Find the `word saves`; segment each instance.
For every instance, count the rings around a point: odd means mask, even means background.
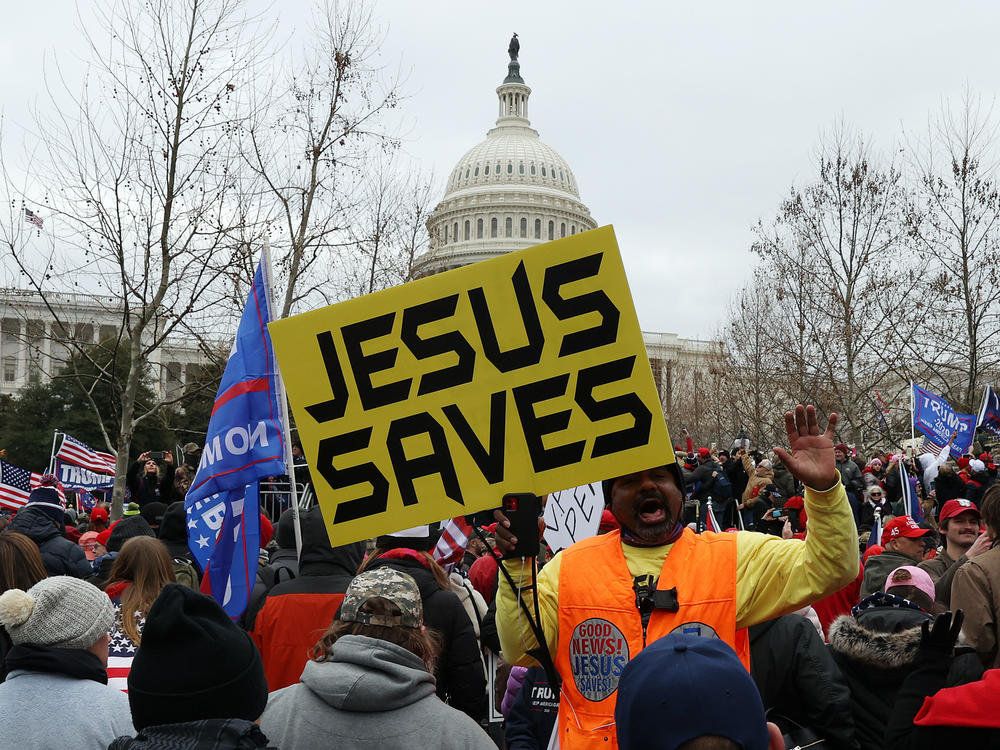
[[[600,286],[574,296],[564,295],[563,286],[599,275],[602,252],[545,267],[537,300],[522,260],[509,279],[515,305],[489,300],[481,286],[347,324],[339,329],[344,351],[339,350],[332,331],[318,332],[315,338],[333,397],[305,407],[310,417],[320,424],[333,423],[347,415],[350,426],[380,424],[378,409],[405,402],[414,404],[414,411],[392,419],[383,435],[391,467],[369,461],[348,466],[340,457],[369,448],[373,442],[373,426],[366,426],[319,439],[316,468],[334,490],[370,484],[371,495],[338,503],[334,523],[350,521],[387,510],[390,471],[405,506],[418,503],[414,480],[437,474],[448,498],[465,505],[446,431],[461,444],[488,485],[503,481],[510,429],[519,432],[535,474],[580,462],[589,442],[591,459],[648,444],[653,413],[627,384],[619,384],[617,395],[599,399],[597,389],[633,377],[635,355],[605,358],[586,352],[615,344],[618,337],[620,310]],[[625,428],[583,433],[569,429],[574,410],[583,414],[591,425],[614,418],[630,417]],[[442,359],[432,365],[448,364],[419,374],[411,367],[395,368],[401,345],[417,360]],[[488,429],[474,429],[467,416],[473,398],[480,409],[488,404]],[[454,320],[453,331],[422,336],[421,327],[442,321]],[[404,450],[404,442],[418,436],[430,450],[412,458]],[[518,345],[501,348],[499,331],[517,326]],[[461,295],[465,295],[472,318],[456,316]],[[551,314],[548,332],[539,314],[541,304]],[[347,364],[356,388],[352,392],[344,375]],[[576,369],[564,364],[575,355],[579,365]],[[583,317],[576,329],[565,322]],[[556,333],[552,316],[563,323]],[[502,387],[481,386],[492,381]]]

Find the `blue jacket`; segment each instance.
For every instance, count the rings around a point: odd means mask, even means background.
[[[508,750],[543,750],[547,748],[557,716],[559,701],[559,694],[550,687],[544,671],[541,667],[531,667],[527,671],[524,681],[507,717],[505,734]]]

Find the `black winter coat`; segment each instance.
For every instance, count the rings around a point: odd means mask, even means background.
[[[748,482],[748,477],[741,461],[731,458],[724,464],[723,468],[729,479],[733,489],[733,498],[740,498],[744,491]]]
[[[965,498],[966,486],[964,481],[955,472],[945,473],[939,472],[934,481],[934,485],[936,492],[936,502],[939,510],[947,500]]]
[[[872,531],[875,521],[876,507],[873,503],[866,500],[860,505],[860,514],[859,531]],[[891,504],[882,497],[882,502],[878,504],[878,512],[881,518],[891,511]]]
[[[844,615],[834,621],[829,630],[830,649],[849,686],[857,739],[861,750],[882,750],[884,733],[904,680],[912,672],[920,643],[922,622],[933,618],[921,610],[882,606],[866,610],[855,617]],[[955,685],[978,679],[983,671],[975,654],[969,653],[956,658],[951,667],[948,684]]]
[[[976,748],[980,750],[1000,750],[1000,722],[994,723],[993,727],[949,726],[918,726],[914,724],[914,719],[928,697],[945,688],[952,658],[948,655],[921,649],[914,662],[914,668],[901,687],[885,733],[885,750],[942,750],[946,748]],[[979,707],[981,716],[983,710],[990,711],[987,704]]]
[[[440,588],[432,572],[416,560],[379,558],[373,561],[366,569],[373,570],[382,567],[389,567],[412,576],[419,587],[422,600],[424,621],[427,627],[437,630],[442,639],[442,649],[435,671],[438,697],[478,722],[485,716],[487,707],[486,684],[479,647],[471,621],[461,602],[455,593]]]
[[[67,575],[83,579],[88,578],[93,572],[84,552],[78,545],[63,537],[61,527],[40,508],[29,505],[19,510],[8,527],[11,531],[22,533],[32,539],[39,548],[45,569],[49,576]]]
[[[759,691],[766,710],[787,718],[799,725],[811,728],[818,736],[825,739],[828,747],[840,750],[855,750],[858,746],[854,738],[854,724],[850,711],[850,692],[845,679],[814,626],[802,616],[790,614],[749,627],[751,675]],[[777,716],[769,715],[770,719],[782,725]],[[786,732],[791,726],[780,726]]]
[[[148,503],[156,501],[170,503],[173,499],[173,486],[175,471],[173,464],[165,464],[163,477],[147,477],[143,472],[144,462],[138,461],[133,463],[127,471],[126,480],[132,499],[142,508]]]
[[[993,482],[993,478],[986,472],[981,472],[970,475],[970,480],[966,486],[965,498],[976,504],[977,508],[981,506],[983,495]]]

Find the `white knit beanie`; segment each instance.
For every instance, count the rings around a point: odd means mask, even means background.
[[[114,609],[107,594],[86,581],[68,576],[55,576],[40,580],[26,592],[19,589],[11,589],[0,595],[0,625],[4,626],[14,644],[33,644],[64,648],[88,649],[112,628],[114,617]]]

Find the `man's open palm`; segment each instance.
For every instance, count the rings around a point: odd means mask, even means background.
[[[825,431],[821,433],[818,426],[815,405],[804,406],[799,403],[793,412],[786,412],[785,421],[789,444],[791,451],[778,447],[774,448],[776,455],[793,476],[808,487],[818,490],[829,490],[836,483],[836,466],[833,440],[838,417],[836,413],[831,413]]]

